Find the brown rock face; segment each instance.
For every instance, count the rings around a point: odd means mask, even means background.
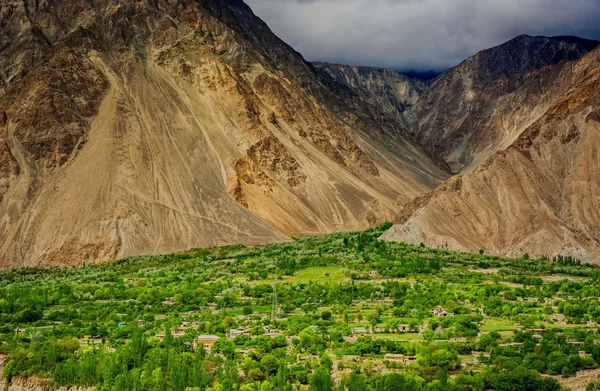
[[[398,206],[430,190],[447,177],[411,142],[405,129],[380,108],[342,100],[334,90],[342,87],[332,78],[326,79],[274,35],[243,2],[235,0],[179,1],[85,0],[0,0],[0,247],[0,267],[79,264],[102,261],[133,254],[160,253],[216,244],[284,240],[290,235],[364,228],[395,215]]]
[[[414,138],[426,150],[445,163],[451,172],[458,173],[467,171],[485,160],[496,152],[509,146],[527,128],[542,116],[564,92],[564,79],[573,60],[577,60],[597,46],[599,42],[570,37],[540,37],[520,36],[502,45],[480,52],[439,77],[426,91],[411,113],[414,119],[410,129]]]
[[[518,256],[527,253],[533,256],[572,255],[587,261],[600,262],[600,48],[580,59],[547,71],[556,75],[552,86],[553,98],[548,97],[547,107],[539,117],[526,127],[507,148],[494,153],[483,163],[462,175],[450,179],[433,192],[412,202],[406,206],[399,219],[399,223],[384,235],[386,239],[413,242],[424,242],[429,245],[474,251],[481,249],[498,254]]]

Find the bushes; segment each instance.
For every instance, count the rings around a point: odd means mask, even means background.
[[[552,378],[545,378],[539,377],[535,371],[523,369],[517,369],[517,370],[501,373],[491,375],[489,385],[493,389],[499,391],[560,391],[561,389],[560,383],[556,380]]]

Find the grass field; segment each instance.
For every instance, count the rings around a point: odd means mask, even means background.
[[[328,282],[333,283],[337,283],[343,281],[348,281],[351,279],[345,275],[345,268],[338,266],[330,266],[328,267],[312,267],[300,270],[292,276],[286,276],[283,280],[287,283],[307,283],[311,282],[326,283]]]
[[[490,332],[493,331],[511,331],[516,329],[515,324],[507,320],[499,319],[493,319],[489,318],[485,320],[485,324],[481,326],[481,330]]]

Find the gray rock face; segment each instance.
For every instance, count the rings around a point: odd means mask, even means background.
[[[338,64],[324,63],[312,63],[319,70],[326,73],[342,85],[353,90],[365,101],[381,108],[404,126],[408,126],[411,117],[406,114],[419,100],[426,87],[425,83],[407,77],[389,68],[363,67],[356,67]]]
[[[523,35],[497,47],[482,51],[437,78],[425,92],[413,111],[415,120],[410,129],[415,140],[427,151],[445,162],[453,173],[459,173],[484,161],[496,151],[505,148],[527,127],[547,110],[557,92],[555,81],[564,67],[570,66],[572,60],[579,59],[597,46],[599,42],[570,37],[534,37]]]

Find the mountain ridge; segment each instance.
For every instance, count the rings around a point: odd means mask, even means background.
[[[560,93],[556,95],[546,111],[536,119],[506,148],[498,151],[471,170],[448,180],[434,191],[407,204],[398,218],[398,224],[383,235],[383,239],[412,242],[423,242],[436,246],[473,251],[480,249],[493,254],[519,256],[525,253],[535,257],[562,255],[569,255],[591,262],[598,262],[600,255],[600,217],[597,212],[600,185],[598,181],[598,149],[600,133],[600,47],[576,61],[571,67],[563,67],[554,82]]]
[[[286,240],[290,235],[360,229],[392,217],[399,205],[434,188],[447,175],[435,167],[424,153],[409,140],[408,132],[382,111],[357,99],[350,106],[329,89],[341,87],[329,79],[327,87],[311,65],[275,35],[241,1],[178,1],[132,2],[126,1],[44,2],[1,0],[0,24],[11,27],[0,32],[0,42],[7,42],[0,57],[2,129],[0,137],[0,237],[0,267],[59,265],[76,265],[136,254],[161,253],[219,244],[252,243]]]
[[[0,97],[0,237],[0,267],[63,265],[71,266],[137,254],[162,253],[223,244],[283,241],[291,236],[361,229],[394,218],[399,224],[384,236],[389,239],[419,241],[500,252],[547,249],[544,241],[553,241],[554,251],[566,250],[585,259],[599,253],[595,201],[596,68],[598,48],[590,52],[591,42],[570,37],[520,37],[471,57],[428,84],[410,79],[390,69],[309,62],[279,38],[241,0],[69,1],[0,0]],[[574,166],[572,155],[583,159]]]

